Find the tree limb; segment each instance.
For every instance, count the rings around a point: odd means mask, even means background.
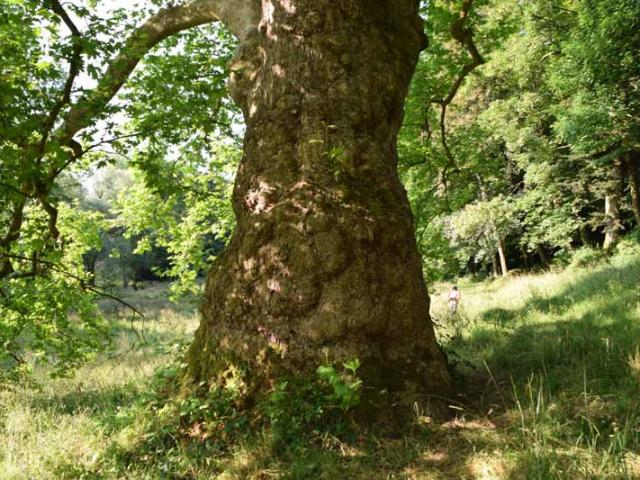
[[[4,183],[0,182],[0,188],[6,188],[4,189],[10,190],[19,195],[24,196],[30,198],[34,198],[33,195],[32,195],[17,188],[9,184]]]
[[[443,148],[448,161],[443,178],[447,177],[446,172],[450,166],[454,167],[455,171],[459,171],[459,167],[449,147],[446,136],[446,119],[447,109],[454,99],[459,89],[467,76],[477,67],[485,63],[474,42],[472,30],[466,26],[470,10],[473,4],[473,0],[465,0],[462,7],[459,18],[451,25],[450,30],[451,36],[466,49],[471,58],[470,62],[464,65],[450,89],[446,97],[439,99],[432,99],[430,104],[437,104],[441,107],[440,122],[440,135]]]
[[[97,116],[101,113],[110,101],[115,96],[144,55],[152,48],[167,37],[186,29],[216,21],[222,21],[241,41],[247,36],[253,27],[257,27],[260,12],[257,0],[196,0],[188,4],[169,7],[156,14],[135,30],[127,39],[123,48],[109,64],[104,74],[95,88],[85,93],[71,108],[66,115],[63,123],[53,137],[61,144],[66,145],[76,133],[92,124]]]
[[[53,205],[47,200],[46,196],[40,196],[38,198],[43,208],[49,216],[48,227],[49,237],[55,241],[60,237],[60,233],[57,227],[58,212],[57,208]]]
[[[459,18],[451,25],[450,32],[453,38],[466,48],[471,57],[471,62],[464,66],[445,99],[441,100],[437,103],[448,105],[452,102],[466,76],[478,66],[484,63],[484,59],[480,54],[474,42],[472,30],[465,25],[474,0],[465,0]]]
[[[139,316],[143,318],[145,317],[143,313],[135,307],[127,302],[107,292],[103,287],[95,286],[88,284],[86,280],[72,273],[67,269],[53,262],[38,259],[37,257],[30,259],[20,255],[5,254],[3,256],[25,261],[32,261],[38,264],[42,264],[47,266],[53,270],[63,274],[76,281],[77,281],[81,289],[90,291],[103,297],[108,298],[117,302],[128,308]],[[20,277],[31,276],[18,273],[16,276]]]
[[[31,264],[31,269],[27,271],[12,271],[8,277],[12,279],[21,278],[32,278],[37,276],[38,272],[38,254],[34,251],[30,260]]]
[[[40,160],[44,154],[47,141],[57,119],[63,107],[71,101],[71,93],[74,81],[80,72],[82,61],[81,55],[82,51],[81,35],[79,30],[64,9],[58,0],[49,0],[48,3],[51,10],[59,16],[70,30],[72,39],[73,47],[71,57],[69,60],[69,70],[60,100],[56,103],[45,120],[43,126],[42,137],[38,147],[38,156]]]

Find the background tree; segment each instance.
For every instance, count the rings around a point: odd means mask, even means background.
[[[552,256],[565,254],[580,246],[609,245],[637,223],[634,212],[637,195],[637,171],[634,158],[637,145],[637,62],[630,61],[637,56],[637,5],[632,2],[602,2],[538,1],[525,4],[504,0],[483,2],[430,2],[426,8],[431,44],[418,67],[408,102],[408,114],[401,136],[401,167],[420,226],[425,213],[423,234],[418,236],[424,255],[425,269],[437,264],[430,277],[437,279],[459,273],[459,263],[450,261],[453,252],[444,232],[451,216],[460,219],[459,211],[471,203],[502,197],[510,204],[512,229],[505,241],[506,262],[518,267],[549,263]],[[477,54],[453,34],[462,19],[475,45]],[[447,91],[456,91],[443,116],[437,100],[444,97]],[[460,236],[453,241],[459,247]]]

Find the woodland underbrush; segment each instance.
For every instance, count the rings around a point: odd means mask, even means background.
[[[449,358],[459,394],[449,400],[453,418],[445,422],[434,421],[424,409],[416,406],[414,422],[402,432],[365,431],[349,420],[349,409],[358,402],[358,363],[320,366],[315,377],[279,383],[250,418],[236,408],[232,391],[210,390],[204,386],[190,397],[179,394],[180,359],[198,323],[194,301],[177,306],[166,303],[164,287],[156,285],[127,294],[127,300],[146,310],[146,320],[131,319],[125,311],[104,304],[116,330],[117,350],[81,368],[72,378],[53,379],[36,369],[34,381],[0,391],[0,479],[117,479],[196,478],[259,479],[279,478],[446,479],[640,479],[640,252],[636,244],[623,243],[615,255],[589,262],[575,262],[541,274],[513,276],[489,281],[459,280],[463,300],[456,315],[448,313],[446,302],[447,283],[431,288],[438,337]]]

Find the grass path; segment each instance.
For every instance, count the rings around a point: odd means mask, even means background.
[[[275,454],[267,432],[261,431],[215,457],[205,458],[189,452],[149,452],[148,462],[132,462],[113,452],[139,448],[142,432],[133,427],[152,372],[172,358],[198,325],[193,303],[176,310],[166,304],[160,287],[145,289],[130,299],[149,313],[144,326],[145,342],[131,329],[132,325],[115,311],[110,313],[118,328],[118,354],[84,366],[74,378],[50,380],[41,371],[37,376],[38,387],[31,385],[0,391],[0,479],[154,478],[445,479],[640,479],[640,257],[628,255],[614,257],[609,263],[588,269],[573,269],[479,283],[461,281],[463,298],[459,313],[453,317],[446,311],[446,284],[432,288],[433,312],[441,341],[455,368],[460,395],[451,401],[457,417],[443,424],[435,424],[424,411],[417,411],[415,424],[398,438],[363,437],[344,442],[328,434],[320,434],[311,442]],[[143,325],[138,321],[133,325],[139,333]]]

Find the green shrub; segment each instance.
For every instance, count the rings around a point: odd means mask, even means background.
[[[636,238],[630,235],[616,245],[616,257],[640,257],[640,234]]]
[[[332,365],[325,365],[318,367],[317,372],[319,379],[329,384],[333,388],[333,393],[325,398],[334,403],[344,411],[356,406],[360,400],[359,392],[363,382],[357,376],[357,371],[361,365],[358,359],[355,359],[342,364],[344,370],[339,374]]]
[[[279,383],[274,390],[260,406],[268,418],[273,436],[276,445],[294,442],[303,438],[311,433],[328,432],[338,435],[346,431],[345,413],[359,404],[360,398],[359,393],[362,383],[356,374],[360,364],[358,359],[343,363],[340,372],[332,365],[319,365],[314,379],[293,379]]]
[[[581,247],[573,252],[570,258],[569,266],[574,268],[581,267],[585,267],[597,265],[607,258],[608,254],[603,250],[590,247]]]

